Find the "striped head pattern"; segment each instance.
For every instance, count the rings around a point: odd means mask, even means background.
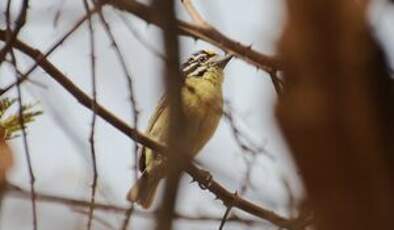
[[[192,55],[192,56],[188,58],[186,62],[182,64],[181,69],[185,76],[196,76],[194,77],[202,76],[205,72],[214,62],[213,62],[218,55],[215,53],[211,51],[204,50],[200,50]]]
[[[212,51],[202,50],[200,50],[192,55],[181,67],[182,71],[186,77],[199,77],[203,76],[205,72],[212,68],[220,69],[223,70],[232,57],[232,55],[221,56],[216,53]]]

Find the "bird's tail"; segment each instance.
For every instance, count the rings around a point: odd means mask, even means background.
[[[139,204],[144,208],[146,209],[150,207],[152,203],[155,194],[160,181],[160,177],[150,175],[149,176],[147,171],[144,171],[142,175],[133,186],[130,190],[127,196],[127,199],[131,202],[135,202]]]

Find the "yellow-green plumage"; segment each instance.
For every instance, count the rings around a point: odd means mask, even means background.
[[[190,72],[186,75],[185,84],[182,90],[182,104],[187,126],[181,141],[185,141],[190,144],[187,149],[189,154],[196,155],[213,135],[217,127],[222,114],[223,101],[222,92],[222,85],[224,76],[223,72],[223,68],[230,58],[223,65],[217,65],[215,61],[219,56],[213,53],[205,51],[199,51],[209,57],[204,63],[201,59],[195,60],[189,59],[189,65],[197,63],[200,68],[193,67],[194,71]],[[146,209],[151,205],[156,190],[161,178],[164,176],[165,161],[164,157],[145,147],[141,150],[140,169],[143,173],[141,177],[130,190],[128,197],[130,201],[138,203]],[[155,140],[162,143],[167,143],[169,128],[169,111],[167,98],[163,96],[150,121],[146,134]],[[200,54],[200,57],[204,55]]]

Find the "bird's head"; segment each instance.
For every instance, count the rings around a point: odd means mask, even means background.
[[[200,50],[187,59],[187,60],[181,67],[184,74],[188,77],[200,77],[209,72],[218,73],[222,75],[224,69],[233,56],[229,55],[221,56],[216,53],[212,51],[204,50]]]

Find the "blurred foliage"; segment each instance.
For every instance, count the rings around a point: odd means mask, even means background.
[[[16,133],[22,130],[22,128],[20,116],[20,112],[18,111],[12,114],[6,115],[11,108],[17,101],[17,99],[3,98],[5,99],[0,99],[0,127],[3,127],[2,133],[0,133],[5,140],[11,139],[18,136]],[[33,108],[36,104],[26,104],[22,106],[22,118],[25,125],[29,123],[33,122],[38,115],[42,114],[42,111],[34,111]]]
[[[0,193],[5,181],[5,177],[6,173],[12,164],[12,156],[11,151],[5,141],[18,136],[16,133],[22,130],[20,115],[21,112],[24,125],[33,122],[38,115],[42,114],[42,111],[34,111],[33,108],[36,104],[27,104],[22,106],[21,111],[11,112],[11,107],[18,101],[17,98],[12,99],[8,98],[0,99]]]

